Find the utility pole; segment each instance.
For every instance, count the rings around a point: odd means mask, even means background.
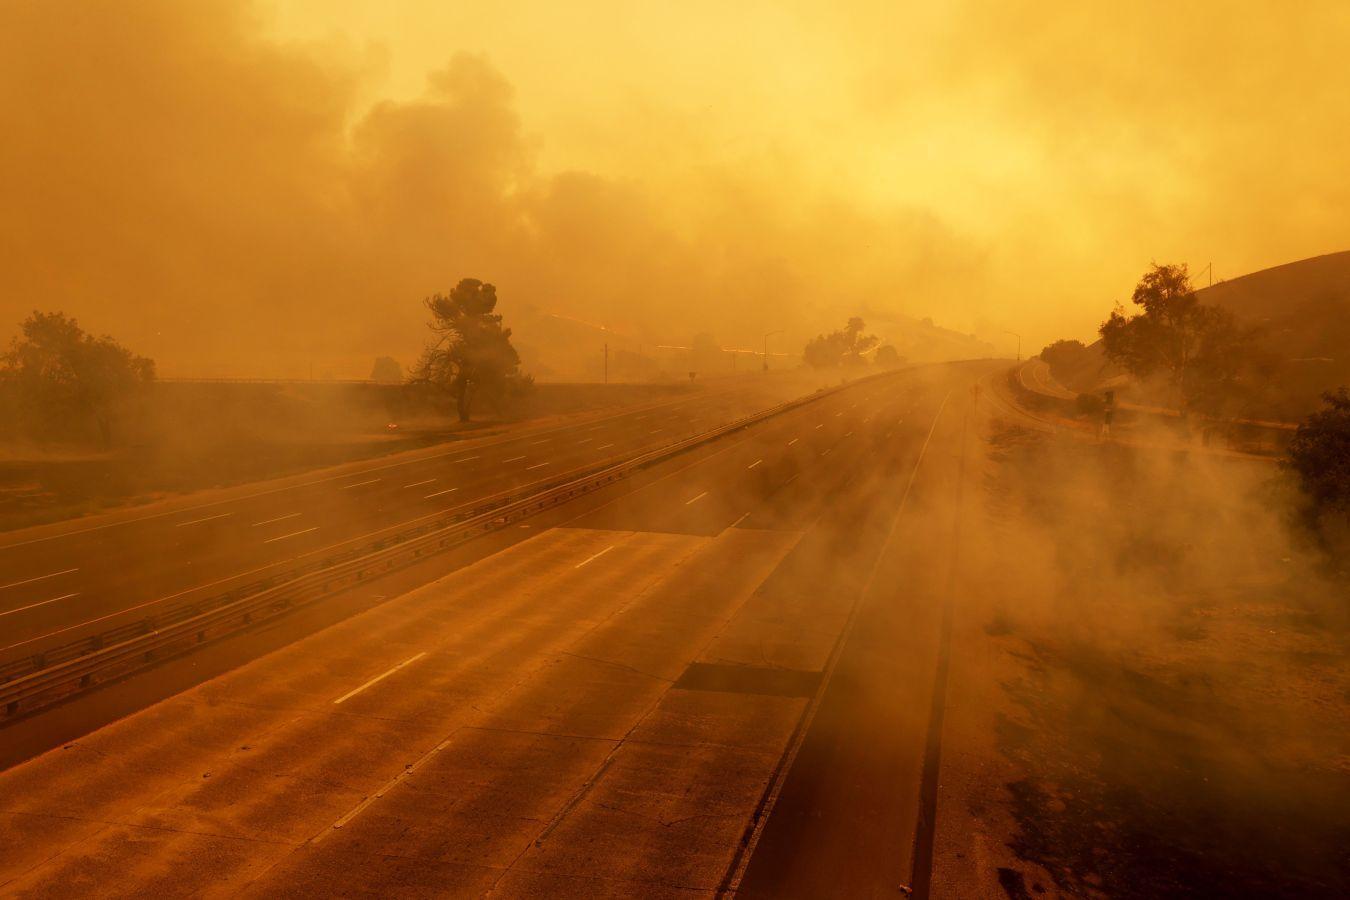
[[[604,383],[608,385],[608,347],[607,342],[604,345]]]

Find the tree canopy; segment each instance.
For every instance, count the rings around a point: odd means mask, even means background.
[[[1212,411],[1234,396],[1244,372],[1250,367],[1255,346],[1251,333],[1239,326],[1229,310],[1201,304],[1190,282],[1186,265],[1154,265],[1133,289],[1132,302],[1141,312],[1131,316],[1119,305],[1099,328],[1106,356],[1140,379],[1162,373],[1172,386],[1183,409],[1195,407]]]
[[[1290,466],[1298,473],[1303,489],[1319,512],[1334,511],[1350,516],[1350,392],[1343,386],[1338,391],[1324,394],[1325,407],[1311,415],[1301,423],[1289,446]]]
[[[475,401],[481,396],[500,406],[503,401],[532,385],[532,379],[520,372],[519,357],[511,342],[511,329],[502,327],[502,315],[494,313],[497,299],[495,286],[475,279],[462,279],[447,295],[436,294],[423,301],[431,316],[429,327],[437,339],[424,350],[413,372],[413,381],[443,388],[453,398],[460,421],[469,421]]]
[[[861,317],[849,317],[846,328],[812,338],[804,347],[803,358],[808,365],[817,368],[831,368],[843,365],[864,365],[863,354],[879,343],[879,337],[864,334],[865,324]]]
[[[127,405],[155,376],[154,361],[135,354],[108,336],[95,337],[85,332],[76,321],[60,312],[44,313],[36,311],[21,324],[21,332],[0,359],[0,382],[16,407],[20,420],[41,438],[82,438],[92,425],[104,447],[112,445],[115,422]]]

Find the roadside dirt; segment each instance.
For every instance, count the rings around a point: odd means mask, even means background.
[[[1066,440],[994,419],[986,423],[983,482],[975,497],[962,550],[966,564],[958,594],[940,788],[934,895],[946,897],[1325,897],[1350,895],[1350,595],[1301,544],[1285,515],[1288,489],[1275,465]]]

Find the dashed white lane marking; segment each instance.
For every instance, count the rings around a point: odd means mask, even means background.
[[[210,521],[231,516],[233,513],[224,513],[216,515],[210,516],[186,522],[176,523],[176,527],[184,527],[199,524]]]
[[[753,469],[762,464],[763,460],[762,459],[758,459],[746,468],[748,469]]]
[[[608,443],[600,446],[595,449],[600,450],[610,448],[616,445],[612,443]]]
[[[612,550],[617,545],[611,545],[609,546],[574,566],[575,569],[579,569],[602,556]]]
[[[819,429],[823,427],[823,422],[822,424],[818,424],[814,427],[817,429]]]
[[[304,515],[300,512],[289,514],[258,522],[252,523],[250,527],[258,527],[268,525],[287,520]]]
[[[794,474],[790,477],[789,477],[785,483],[785,486],[794,482],[799,477],[798,474]]]
[[[648,417],[648,416],[644,414],[645,415],[636,416],[634,420],[636,421],[640,421]]]
[[[789,441],[787,445],[787,446],[791,446],[798,442],[799,438],[794,438]]]
[[[577,442],[578,444],[579,445],[587,443],[593,440],[593,438],[587,438],[585,439]]]
[[[836,417],[841,417],[843,414],[842,410],[841,412],[836,413]]]
[[[828,455],[828,453],[834,448],[826,448],[825,450],[821,451],[820,455],[823,456]]]
[[[388,670],[333,701],[335,705],[340,704],[393,674],[402,668],[426,656],[427,652],[421,652]]]
[[[351,484],[342,485],[341,488],[345,490],[377,483],[383,479],[377,478]]]
[[[430,484],[436,481],[436,478],[432,478],[426,480],[405,485],[404,488],[409,488],[423,486]]]
[[[664,429],[656,429],[651,431],[648,433],[654,435],[660,433]]]
[[[0,613],[0,617],[6,616],[43,606],[63,600],[78,596],[80,592],[74,592],[58,597],[9,610]]]
[[[538,445],[547,443],[551,442],[551,438],[531,442],[531,445]]]
[[[429,499],[447,494],[458,490],[458,488],[451,488],[425,495],[423,499]]]
[[[476,460],[482,458],[476,455],[474,456],[465,457],[458,459],[449,461],[452,463],[456,463]]]
[[[57,572],[29,578],[0,586],[0,590],[2,590],[52,578],[71,573],[78,572],[78,567]]]
[[[288,539],[294,537],[313,532],[318,530],[318,525],[310,528],[265,540],[263,543],[270,543]]]
[[[550,465],[549,461],[537,464],[526,467],[527,471],[539,468]]]
[[[750,513],[746,512],[739,518],[735,521],[731,527],[736,527],[740,525],[745,519],[749,517]]]
[[[853,431],[849,431],[843,436],[846,438],[852,436],[854,432]]]
[[[526,459],[526,456],[521,456],[515,457],[508,459],[502,460],[503,464],[519,461]]]
[[[685,505],[690,505],[702,499],[708,495],[708,491],[705,491],[685,502]]]

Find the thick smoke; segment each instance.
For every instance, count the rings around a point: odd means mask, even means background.
[[[728,346],[754,345],[767,329],[786,328],[793,342],[868,304],[893,305],[898,285],[926,280],[955,295],[962,274],[979,270],[979,253],[928,214],[903,210],[877,215],[792,180],[790,172],[712,166],[689,176],[674,196],[640,180],[579,171],[544,172],[537,161],[539,142],[518,115],[512,84],[486,57],[449,51],[419,99],[363,104],[363,58],[340,50],[277,43],[239,3],[149,0],[137,4],[33,2],[7,6],[0,35],[0,105],[11,128],[0,148],[0,266],[5,274],[0,320],[15,323],[32,308],[60,309],[158,359],[165,374],[366,375],[376,354],[410,359],[425,336],[419,299],[468,275],[496,282],[507,314],[558,313],[600,323],[649,344],[686,342],[692,333],[710,331]]]

